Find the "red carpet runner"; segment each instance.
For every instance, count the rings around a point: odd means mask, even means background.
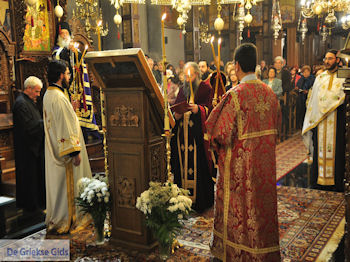
[[[284,141],[276,146],[276,179],[278,180],[287,174],[301,163],[307,158],[307,151],[302,139],[300,132],[296,133],[292,137],[285,141]]]

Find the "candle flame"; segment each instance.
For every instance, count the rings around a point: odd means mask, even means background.
[[[211,44],[212,44],[215,38],[213,35],[211,38]]]
[[[79,47],[79,43],[75,42],[74,43],[74,47],[77,49]]]
[[[220,37],[218,40],[218,44],[220,45],[222,40]]]
[[[163,22],[166,18],[166,14],[165,12],[162,16],[162,20]]]
[[[190,69],[188,69],[188,76],[191,77]]]
[[[86,51],[88,49],[88,45],[86,43],[85,48]]]
[[[102,25],[102,20],[99,20],[97,24],[99,27]]]

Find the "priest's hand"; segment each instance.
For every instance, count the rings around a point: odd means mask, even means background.
[[[198,111],[198,105],[194,104],[190,104],[189,107],[192,113],[196,114]]]
[[[174,115],[175,119],[178,120],[182,118],[183,114],[180,114],[175,112]]]
[[[73,163],[75,166],[79,166],[81,161],[80,152],[79,154],[73,157]]]

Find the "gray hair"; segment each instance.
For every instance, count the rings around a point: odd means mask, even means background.
[[[201,74],[198,64],[194,62],[187,62],[184,67],[185,68],[189,66],[193,68],[195,72],[198,76],[199,80],[201,78]],[[186,71],[185,74],[186,76]]]
[[[34,76],[31,76],[27,78],[24,82],[24,90],[28,88],[33,88],[37,86],[40,86],[41,89],[43,86],[43,85],[42,81],[38,78]]]
[[[282,63],[283,65],[284,60],[282,56],[277,56],[276,58],[275,56],[274,62],[277,62],[279,59]]]

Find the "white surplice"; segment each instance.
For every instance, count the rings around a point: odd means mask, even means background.
[[[77,230],[88,223],[87,217],[82,217],[77,213],[78,209],[75,205],[75,199],[78,195],[77,181],[83,177],[91,177],[91,170],[85,145],[84,140],[78,119],[71,104],[63,92],[58,87],[50,86],[45,94],[43,102],[44,119],[45,141],[46,201],[46,224],[49,231],[53,230],[59,233],[65,233]],[[80,151],[81,161],[80,166],[73,166],[72,159],[69,154],[76,151]]]
[[[314,159],[313,161],[318,161],[318,176],[317,183],[321,185],[335,185],[335,161],[336,139],[337,113],[337,107],[344,103],[345,94],[342,88],[345,78],[337,78],[337,72],[331,73],[325,71],[317,77],[312,88],[311,94],[307,103],[307,108],[304,120],[302,132],[304,137],[304,141],[311,154],[313,150],[317,150],[318,159]],[[318,134],[318,140],[317,142],[318,148],[312,148],[312,136],[311,129],[317,128]]]

